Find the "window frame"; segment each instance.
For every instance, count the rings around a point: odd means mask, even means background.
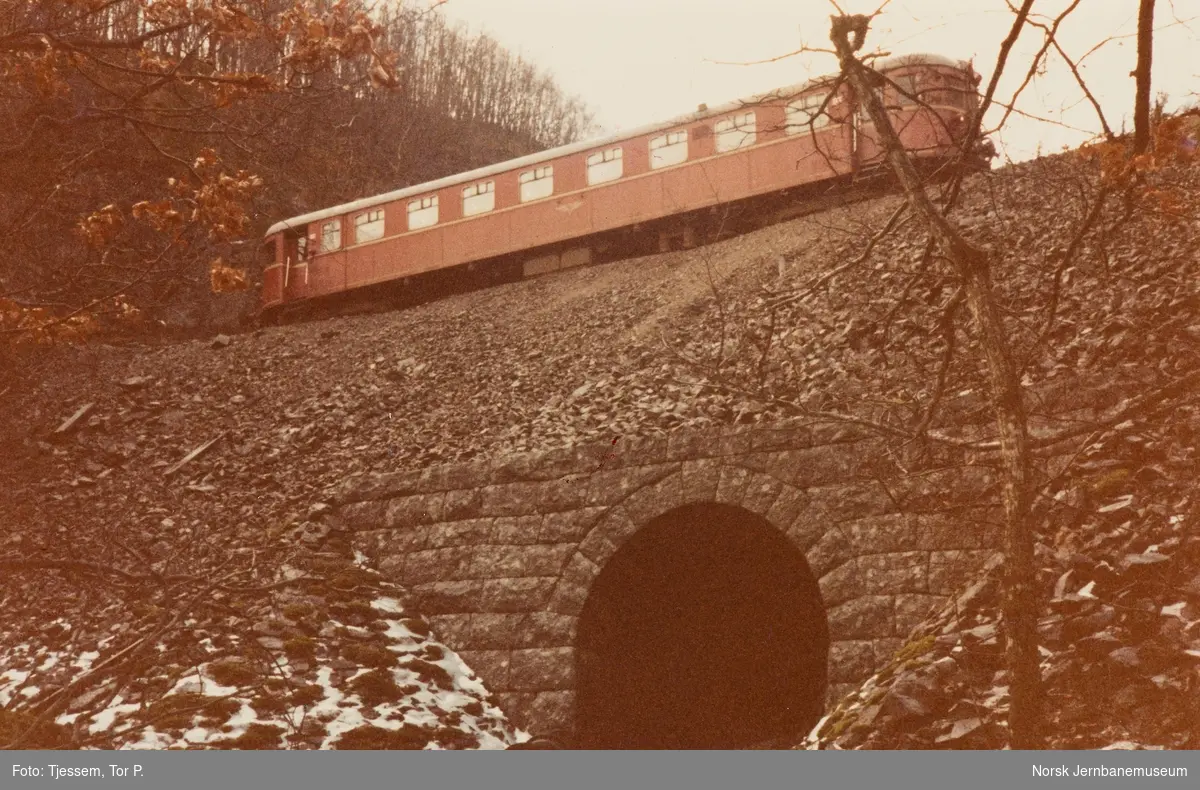
[[[319,254],[335,252],[342,248],[341,227],[341,218],[339,217],[322,222],[320,230]],[[333,241],[329,241],[332,237]]]
[[[495,180],[489,180],[481,182],[477,182],[462,188],[461,192],[462,210],[463,217],[475,216],[493,211],[495,207]],[[478,200],[473,203],[468,203],[476,198],[487,198],[491,200]],[[475,205],[487,205],[481,208],[475,208]]]
[[[439,215],[439,202],[437,193],[408,200],[406,206],[407,227],[410,232],[436,226],[440,220]],[[413,220],[414,214],[423,217],[432,217],[428,220],[422,218],[415,226]],[[413,205],[418,206],[414,211]],[[429,212],[424,214],[421,212]]]
[[[650,169],[659,169],[686,162],[689,157],[689,139],[687,128],[665,132],[650,139],[648,146],[650,165]],[[666,157],[658,152],[667,150],[682,152],[682,156],[671,155]]]
[[[828,114],[828,107],[827,100],[831,104],[829,92],[808,94],[795,98],[785,106],[785,134],[794,135],[809,131],[815,132],[830,125],[834,121]],[[818,113],[822,106],[826,106],[826,111]],[[796,121],[797,116],[803,116],[803,120]]]
[[[547,164],[533,167],[518,174],[518,183],[519,199],[521,203],[532,202],[552,196],[554,192],[554,181],[553,164]],[[527,195],[527,187],[532,191],[532,185],[543,181],[548,182],[549,190],[542,194]]]
[[[731,114],[713,123],[714,139],[714,149],[718,154],[727,153],[755,145],[757,141],[757,122],[756,113],[752,110]],[[732,138],[735,133],[740,135],[736,144],[729,145],[721,141]],[[744,122],[749,117],[749,124]]]
[[[383,208],[375,208],[361,212],[353,217],[355,243],[359,244],[384,238],[385,230],[385,217]],[[371,225],[371,231],[363,230]]]
[[[960,75],[953,75],[942,72],[934,71],[930,73],[929,84],[925,91],[929,97],[922,96],[923,100],[931,107],[946,107],[965,112],[970,111],[973,105],[972,98],[976,93],[974,87]]]
[[[592,186],[617,180],[623,176],[623,150],[621,146],[615,146],[604,149],[598,150],[588,154],[585,161],[586,167],[586,178],[588,186]]]

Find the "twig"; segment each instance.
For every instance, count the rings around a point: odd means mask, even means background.
[[[869,258],[878,242],[894,229],[901,218],[907,210],[908,206],[907,202],[902,202],[894,211],[883,228],[871,236],[865,247],[857,257],[841,265],[818,277],[798,293],[790,294],[776,299],[767,303],[765,307],[772,309],[794,302],[804,300],[836,276],[864,262]]]

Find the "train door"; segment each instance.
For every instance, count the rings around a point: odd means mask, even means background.
[[[310,255],[310,240],[307,235],[307,226],[294,229],[289,229],[284,232],[283,291],[286,300],[302,297],[308,278],[308,273],[307,269]]]
[[[278,235],[272,235],[263,240],[259,250],[262,262],[262,273],[261,306],[270,307],[280,303],[284,300],[283,283],[283,267],[281,260],[283,254],[280,249],[282,242]]]

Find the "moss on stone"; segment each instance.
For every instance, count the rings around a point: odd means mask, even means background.
[[[234,698],[224,697],[207,704],[201,709],[201,726],[221,726],[242,709],[242,702]]]
[[[330,583],[340,588],[345,589],[352,588],[364,584],[371,584],[377,581],[377,577],[373,574],[363,569],[355,567],[350,567],[342,570],[331,576]]]
[[[411,632],[419,637],[428,638],[431,632],[429,626],[423,621],[413,618],[406,618],[400,623]]]
[[[407,723],[397,730],[390,730],[370,725],[364,725],[344,733],[334,744],[334,748],[341,750],[420,750],[432,742],[438,733],[435,729],[419,727]]]
[[[932,649],[936,641],[934,635],[930,635],[911,641],[896,651],[894,658],[894,662],[900,663],[926,654]]]
[[[208,698],[193,692],[168,695],[160,698],[147,708],[145,720],[157,729],[165,731],[189,729],[200,711],[208,702]]]
[[[211,747],[219,749],[254,750],[274,750],[282,748],[282,740],[285,730],[280,726],[256,722],[249,725],[244,733],[236,738],[219,740],[211,743]]]
[[[313,639],[306,637],[296,637],[285,642],[283,648],[285,654],[289,659],[306,658],[310,659],[314,657],[316,653],[317,644]]]
[[[276,715],[285,713],[288,709],[287,703],[284,697],[280,695],[267,692],[262,692],[254,697],[251,701],[251,705],[257,713],[262,714]]]
[[[313,604],[300,602],[286,605],[281,610],[283,615],[292,620],[302,620],[315,614],[317,610]]]
[[[396,702],[404,696],[403,690],[396,684],[391,672],[383,669],[377,669],[358,676],[349,682],[349,686],[362,700],[364,704],[373,707],[385,702]]]
[[[835,721],[831,719],[830,723],[827,726],[828,735],[832,738],[837,738],[848,728],[853,721],[851,717],[843,715]]]
[[[344,658],[366,667],[385,668],[395,665],[397,658],[396,654],[381,646],[369,644],[351,644],[342,648],[341,653]]]
[[[379,613],[367,603],[360,600],[354,599],[335,603],[330,606],[330,612],[332,616],[355,625],[372,621],[379,618]]]
[[[1130,469],[1121,467],[1109,470],[1091,477],[1088,482],[1092,494],[1099,497],[1106,497],[1119,493],[1127,486],[1132,473]]]
[[[436,742],[445,749],[469,749],[478,747],[479,743],[478,736],[453,726],[443,726],[438,729],[436,736]]]
[[[238,657],[231,657],[214,662],[208,666],[208,675],[217,683],[222,686],[242,687],[256,683],[261,680],[261,674],[248,660]]]
[[[424,681],[449,689],[453,687],[453,678],[444,668],[425,660],[418,658],[412,658],[404,663],[404,667],[414,672]]]
[[[68,745],[71,739],[69,729],[49,721],[35,725],[38,716],[33,713],[0,709],[0,744],[8,744],[21,737],[26,737],[19,745],[26,749],[45,749],[62,748]]]
[[[311,684],[293,690],[288,697],[289,704],[293,706],[308,706],[313,705],[324,698],[325,692],[322,686],[315,684]]]

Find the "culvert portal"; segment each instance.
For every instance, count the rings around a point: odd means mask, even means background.
[[[649,522],[612,557],[595,580],[580,617],[577,647],[577,737],[581,748],[673,749],[738,748],[805,731],[817,721],[824,706],[829,642],[826,617],[817,585],[803,555],[787,538],[760,517],[740,508],[715,503],[683,506]]]

